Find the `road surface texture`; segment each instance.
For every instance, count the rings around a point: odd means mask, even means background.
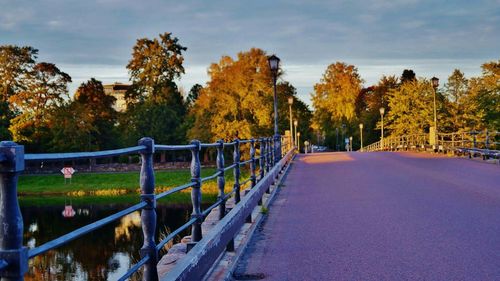
[[[296,158],[288,176],[262,227],[253,238],[234,274],[235,280],[466,280],[500,280],[500,169],[498,165],[471,160],[421,153],[397,153],[391,152],[355,153],[324,153],[301,155]]]

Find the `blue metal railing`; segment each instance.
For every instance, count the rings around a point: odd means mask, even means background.
[[[0,222],[3,226],[0,230],[0,277],[6,277],[21,280],[28,269],[28,260],[65,244],[140,209],[144,243],[140,251],[141,259],[126,272],[119,280],[126,280],[143,267],[143,280],[158,280],[157,269],[158,253],[166,243],[191,226],[191,247],[202,239],[201,223],[211,210],[220,207],[219,220],[225,216],[225,203],[233,195],[236,203],[240,201],[241,186],[250,182],[253,188],[257,183],[256,169],[256,162],[259,161],[259,180],[264,178],[271,168],[276,165],[283,155],[272,155],[277,150],[271,150],[272,146],[281,146],[281,141],[276,142],[271,138],[264,138],[245,140],[235,140],[226,144],[221,140],[215,143],[201,143],[195,140],[187,145],[155,145],[152,138],[142,138],[137,146],[120,149],[94,152],[32,154],[24,154],[24,147],[13,142],[0,142],[0,218]],[[141,193],[141,202],[109,216],[70,232],[53,240],[32,249],[25,247],[22,242],[23,232],[23,224],[17,197],[17,187],[18,175],[24,170],[25,162],[34,161],[60,161],[109,157],[131,154],[139,153],[141,157],[140,185]],[[153,165],[153,154],[157,151],[172,151],[187,150],[191,151],[191,182],[173,188],[155,195],[155,183]],[[156,229],[156,202],[161,199],[191,187],[191,195],[193,211],[190,220],[157,243],[154,237]],[[201,179],[201,165],[199,154],[201,148],[217,148],[217,172]],[[202,212],[200,207],[202,194],[201,189],[202,183],[217,178],[218,194],[217,201]],[[234,185],[232,191],[225,193],[225,172],[232,169],[234,174]],[[250,156],[248,160],[240,161],[240,144],[250,144]],[[224,152],[225,147],[233,147],[233,164],[225,167]],[[251,176],[240,183],[240,167],[244,165],[249,165]],[[255,157],[255,144],[260,144],[260,155]]]

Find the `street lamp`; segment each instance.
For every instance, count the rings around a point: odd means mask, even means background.
[[[361,149],[359,150],[363,151],[363,123],[361,123],[359,124],[360,132],[360,137]]]
[[[293,97],[289,97],[288,100],[289,108],[289,112],[290,134],[290,146],[292,146],[293,142],[293,137],[292,116],[292,111]]]
[[[437,143],[436,143],[438,131],[437,124],[437,119],[436,100],[436,91],[439,85],[439,79],[436,77],[432,77],[431,80],[433,88],[433,93],[434,115],[434,151],[436,148]]]
[[[293,123],[295,127],[295,133],[294,137],[295,143],[294,141],[295,146],[298,146],[297,135],[297,131],[298,121],[296,120],[295,119]]]
[[[340,147],[339,142],[339,134],[338,130],[339,131],[338,127],[336,127],[336,151],[339,151]]]
[[[346,144],[344,136],[345,130],[346,125],[344,124],[342,124],[342,132],[341,130],[342,137],[341,142],[343,142],[344,144],[344,148],[345,146],[345,144]]]
[[[297,145],[298,151],[300,154],[300,132],[297,132]]]
[[[384,124],[383,120],[384,122],[383,116],[384,118],[385,109],[386,108],[382,107],[378,110],[380,111],[381,119],[381,150],[385,149],[384,148]]]
[[[349,138],[350,143],[349,141],[349,151],[353,152],[352,151],[353,138],[351,135]]]
[[[276,85],[280,59],[277,56],[273,55],[269,57],[268,56],[268,61],[270,69],[272,74],[273,80],[274,103],[274,155],[274,159],[279,160],[281,159],[279,151],[280,152],[281,151],[280,146],[280,136],[278,132],[278,121],[277,96]]]

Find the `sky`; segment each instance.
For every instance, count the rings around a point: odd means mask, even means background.
[[[307,0],[286,1],[258,0],[249,1],[221,0],[202,1],[188,0],[179,1],[117,0],[54,0],[48,1],[0,0],[0,44],[28,45],[39,49],[39,61],[52,62],[74,79],[69,91],[74,92],[79,84],[93,77],[106,83],[128,82],[127,64],[137,38],[156,38],[160,33],[171,32],[188,49],[185,53],[185,74],[178,83],[186,92],[196,83],[204,85],[208,80],[207,69],[210,64],[218,62],[223,55],[235,56],[239,52],[258,47],[281,58],[281,67],[286,72],[283,78],[296,87],[300,98],[309,104],[314,84],[319,82],[328,65],[340,61],[356,66],[366,86],[374,85],[384,75],[400,76],[404,69],[413,69],[418,77],[438,77],[444,83],[453,70],[458,68],[468,77],[481,75],[481,63],[500,59],[500,0],[433,0],[399,0],[333,1]]]

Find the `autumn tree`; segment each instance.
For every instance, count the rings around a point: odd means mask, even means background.
[[[143,38],[138,40],[133,48],[132,57],[127,66],[131,77],[132,85],[126,96],[129,105],[126,114],[120,118],[120,126],[122,131],[127,133],[126,145],[130,145],[137,142],[137,138],[147,136],[153,137],[157,143],[169,143],[185,141],[185,132],[184,121],[186,114],[186,105],[175,81],[184,73],[183,60],[184,62],[183,52],[188,49],[180,44],[178,38],[173,37],[171,33],[164,33],[153,39]]]
[[[433,123],[433,99],[434,91],[430,81],[423,79],[416,79],[416,80],[404,82],[398,88],[390,90],[388,94],[388,104],[390,109],[386,114],[385,122],[384,126],[389,130],[391,135],[403,135],[424,134]]]
[[[312,95],[312,101],[315,109],[314,116],[315,128],[326,132],[327,142],[332,147],[335,139],[335,128],[339,128],[342,124],[346,124],[350,132],[354,131],[357,125],[356,106],[356,101],[361,89],[363,80],[360,77],[355,66],[341,62],[337,62],[328,66],[319,83],[314,85],[314,92]]]
[[[63,103],[64,99],[68,97],[67,85],[71,82],[71,77],[67,74],[63,72],[52,63],[41,62],[36,64],[31,71],[26,74],[25,83],[22,90],[9,98],[9,100],[16,109],[20,111],[19,115],[12,119],[9,129],[12,134],[14,141],[16,141],[34,144],[33,148],[38,148],[41,143],[42,136],[46,136],[48,126],[47,122],[50,116],[52,110]]]
[[[10,139],[11,135],[8,129],[13,118],[17,115],[17,111],[8,103],[11,96],[24,89],[26,77],[33,67],[39,50],[26,46],[22,47],[10,45],[0,46],[0,140]]]
[[[470,90],[477,103],[479,109],[482,116],[482,120],[483,128],[487,128],[491,130],[498,130],[500,127],[500,60],[486,63],[482,65],[482,76],[480,79],[474,80]]]
[[[132,57],[127,66],[132,84],[131,90],[127,94],[127,98],[131,101],[139,101],[148,98],[155,100],[162,99],[166,98],[162,96],[165,87],[172,87],[171,83],[176,79],[181,77],[184,72],[183,62],[184,58],[182,53],[188,49],[180,44],[178,38],[173,37],[171,33],[164,33],[153,39],[144,38],[138,39],[133,49]]]
[[[105,94],[102,82],[92,78],[90,80],[81,84],[77,90],[74,97],[74,101],[81,110],[76,111],[81,116],[80,120],[87,122],[89,126],[94,129],[90,132],[90,141],[95,149],[100,150],[114,148],[116,143],[115,126],[117,119],[117,113],[113,107],[114,103],[116,102],[116,98],[110,95]]]
[[[51,115],[50,126],[50,133],[51,137],[48,143],[49,144],[45,151],[54,152],[66,152],[89,151],[97,150],[97,148],[92,141],[92,135],[96,133],[97,131],[90,120],[84,119],[91,117],[86,113],[87,108],[82,104],[71,101],[67,101],[63,105],[56,107]]]
[[[231,139],[238,135],[241,139],[259,136],[270,136],[273,131],[273,107],[272,78],[268,64],[267,57],[264,51],[255,47],[246,52],[239,52],[236,59],[224,55],[217,64],[215,63],[210,66],[208,72],[210,79],[207,84],[200,92],[199,96],[190,113],[195,119],[194,125],[188,132],[189,138],[196,138],[205,141],[214,141],[218,139]]]

